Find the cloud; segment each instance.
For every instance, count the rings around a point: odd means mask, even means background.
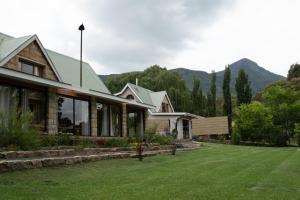
[[[222,13],[227,11],[234,4],[234,0],[142,0],[144,1],[136,0],[110,0],[106,1],[88,0],[81,4],[81,12],[86,14],[90,27],[86,27],[89,32],[89,36],[85,38],[85,44],[86,48],[85,53],[86,57],[93,62],[99,64],[100,68],[109,68],[109,72],[118,72],[136,70],[142,70],[150,65],[163,63],[176,55],[184,49],[188,47],[190,41],[196,38],[201,38],[202,30],[214,23]]]

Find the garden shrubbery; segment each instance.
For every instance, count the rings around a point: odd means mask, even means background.
[[[105,143],[105,146],[108,147],[129,147],[130,145],[130,144],[126,138],[112,138],[108,139]]]
[[[0,111],[0,147],[5,149],[16,150],[21,149],[19,150],[24,150],[33,149],[38,147],[38,131],[33,127],[32,122],[32,113],[28,112],[20,112],[15,105],[9,112]]]
[[[296,90],[283,86],[275,85],[267,88],[262,94],[262,103],[258,102],[253,102],[249,104],[243,104],[236,109],[235,114],[236,116],[234,130],[240,137],[241,141],[248,142],[252,142],[257,144],[277,146],[285,146],[294,136],[297,137],[297,125],[300,121],[300,92]],[[232,136],[232,141],[234,142]]]

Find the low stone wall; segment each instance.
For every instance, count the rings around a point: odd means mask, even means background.
[[[132,155],[129,153],[117,153],[111,154],[107,153],[109,154],[95,155],[87,155],[77,156],[67,157],[45,158],[36,159],[20,160],[14,160],[0,161],[0,172],[13,171],[17,170],[30,169],[46,167],[51,167],[65,165],[70,165],[78,163],[95,161],[111,159],[122,158],[128,158]]]
[[[62,157],[80,155],[87,155],[98,154],[106,152],[135,152],[137,148],[133,147],[116,147],[114,148],[82,148],[84,149],[76,148],[69,149],[49,150],[27,151],[14,151],[0,152],[0,159],[17,159],[30,158],[51,157]],[[159,146],[154,146],[144,147],[145,151],[166,150],[170,149],[173,147],[170,145],[163,145]]]
[[[50,150],[28,151],[18,151],[0,152],[0,172],[14,171],[17,170],[30,169],[46,167],[50,167],[75,164],[78,163],[103,160],[122,158],[136,157],[136,147],[118,147],[116,148],[95,148],[73,149]],[[157,155],[164,153],[169,153],[173,150],[171,145],[164,145],[162,146],[154,146],[144,147],[143,155],[144,157]],[[178,148],[177,151],[193,150],[198,148],[190,147]]]

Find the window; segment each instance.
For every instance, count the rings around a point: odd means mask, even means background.
[[[3,85],[0,85],[0,110],[1,110],[7,113],[15,106],[17,106],[17,105],[19,101],[19,89],[15,87]]]
[[[33,124],[40,127],[44,127],[46,122],[46,96],[44,92],[42,92],[34,90],[26,89],[22,89],[21,92],[21,96],[22,102],[21,100],[22,110],[27,111],[31,111],[33,114]]]
[[[134,96],[130,94],[128,95],[127,95],[126,99],[133,100],[134,100]]]
[[[60,96],[59,96],[57,101],[58,105],[58,131],[60,132],[72,134],[77,135],[81,135],[85,136],[90,135],[89,109],[89,102],[87,101],[71,98]]]
[[[109,106],[105,104],[99,103],[97,105],[97,136],[108,136],[110,135],[109,118],[110,114],[109,113]]]
[[[42,76],[43,67],[41,66],[36,65],[29,62],[27,62],[21,61],[20,63],[21,67],[21,71],[25,73],[33,75],[42,77],[43,75]]]
[[[89,103],[90,102],[86,101],[75,99],[75,135],[85,135],[85,136],[89,135],[89,111]]]
[[[113,136],[121,136],[122,134],[121,114],[121,108],[120,106],[110,105],[99,103],[97,103],[97,135],[100,136],[104,137]]]
[[[168,104],[166,103],[162,103],[162,112],[168,112]]]
[[[143,122],[143,113],[140,111],[131,111],[133,112],[129,112],[127,116],[127,132],[129,136],[134,137],[138,137],[136,136],[141,135],[141,133],[143,130],[144,125]]]
[[[37,90],[28,89],[24,88],[5,85],[0,85],[0,109],[4,111],[5,112],[9,112],[14,106],[18,106],[23,112],[29,111],[32,112],[33,116],[33,124],[37,127],[41,129],[45,129],[46,121],[46,96],[45,92]]]
[[[122,136],[122,132],[121,117],[121,107],[119,106],[111,105],[111,136],[120,136],[118,137]]]

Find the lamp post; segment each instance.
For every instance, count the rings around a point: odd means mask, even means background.
[[[80,87],[82,87],[82,33],[84,29],[85,31],[85,28],[83,24],[81,24],[78,29],[81,31],[81,35],[80,46]]]

